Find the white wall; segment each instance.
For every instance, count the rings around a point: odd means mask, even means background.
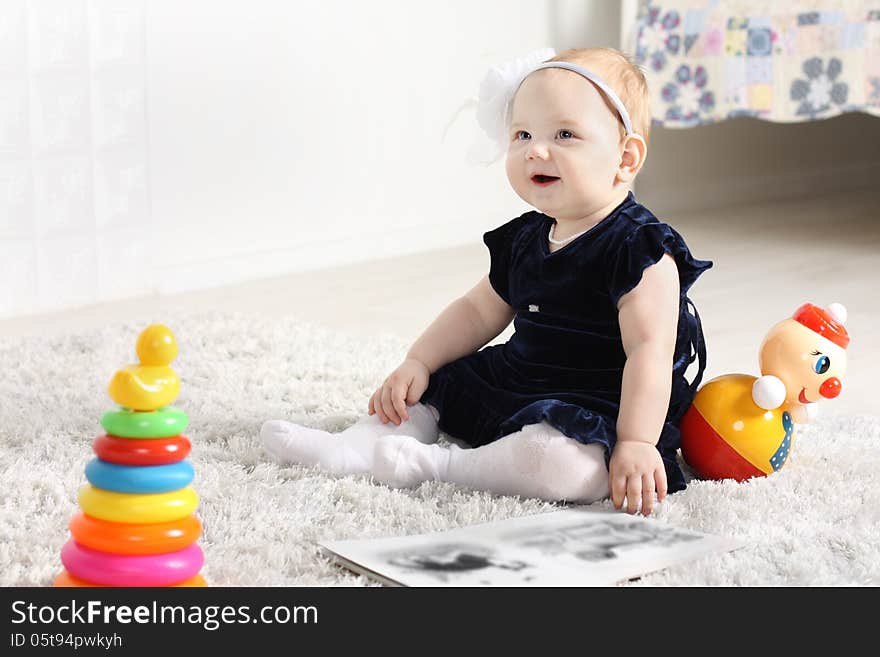
[[[635,189],[640,201],[646,202],[658,216],[673,217],[680,212],[694,212],[708,208],[777,199],[807,197],[823,194],[873,188],[880,174],[880,118],[864,113],[851,113],[816,122],[779,124],[745,117],[690,129],[653,128],[648,159],[636,182]]]
[[[0,315],[24,314],[141,293],[149,290],[149,269],[142,266],[146,252],[141,236],[150,229],[145,104],[144,16],[141,0],[94,0],[75,2],[64,0],[3,0],[0,4]]]
[[[475,93],[488,66],[549,44],[554,2],[527,0],[412,2],[397,0],[294,2],[280,0],[2,0],[0,10],[0,316],[28,314],[125,297],[198,288],[475,241],[485,229],[526,208],[507,186],[501,163],[488,168],[466,164],[464,157],[475,127],[472,111],[463,113],[443,141],[443,133],[458,107]]]
[[[334,0],[317,3],[213,1],[181,2],[151,1],[147,24],[150,155],[153,221],[158,235],[171,236],[156,253],[156,283],[161,292],[207,286],[468,242],[521,207],[521,202],[505,187],[501,165],[489,169],[466,165],[464,157],[475,124],[472,112],[463,113],[442,142],[444,129],[459,106],[475,93],[487,66],[548,43],[550,4],[535,1],[431,2]]]

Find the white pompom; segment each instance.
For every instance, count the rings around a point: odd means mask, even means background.
[[[784,401],[786,397],[786,389],[784,384],[778,377],[770,375],[765,375],[755,380],[752,389],[752,397],[755,404],[765,410],[770,410],[778,408]]]
[[[827,307],[827,311],[833,316],[835,320],[841,324],[845,324],[847,320],[848,314],[846,308],[842,304],[838,303],[832,303]]]

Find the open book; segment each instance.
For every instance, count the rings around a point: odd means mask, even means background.
[[[743,545],[734,539],[676,528],[658,520],[631,515],[608,509],[575,507],[557,511],[458,528],[450,531],[400,537],[322,542],[319,546],[342,566],[391,586],[608,586],[620,584],[648,573],[714,553],[732,550]]]

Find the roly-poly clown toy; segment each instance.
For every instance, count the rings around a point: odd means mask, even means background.
[[[744,374],[729,374],[715,378],[701,387],[681,421],[682,457],[701,478],[718,480],[730,478],[740,481],[771,474],[785,465],[795,437],[795,424],[807,423],[815,419],[818,401],[834,398],[840,394],[846,369],[846,351],[850,338],[845,326],[847,311],[842,305],[835,303],[824,309],[805,302],[791,317],[774,325],[765,337],[759,351],[760,378]]]

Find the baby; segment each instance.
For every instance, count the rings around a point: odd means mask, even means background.
[[[364,474],[393,487],[410,487],[432,479],[502,494],[587,504],[611,496],[615,508],[646,515],[668,494],[686,487],[675,453],[681,442],[677,424],[690,404],[706,365],[700,318],[685,294],[711,262],[694,259],[681,236],[637,201],[629,187],[646,160],[650,122],[649,94],[644,76],[623,54],[607,48],[571,49],[529,70],[513,84],[501,118],[507,140],[506,171],[513,190],[534,209],[483,235],[491,257],[489,273],[437,317],[369,400],[368,415],[336,436],[276,419],[265,423],[260,431],[266,451],[277,460],[313,466],[335,475]],[[507,343],[483,348],[513,321],[515,332]],[[455,442],[448,448],[435,444],[441,429]],[[699,357],[698,372],[689,383],[684,370]]]

